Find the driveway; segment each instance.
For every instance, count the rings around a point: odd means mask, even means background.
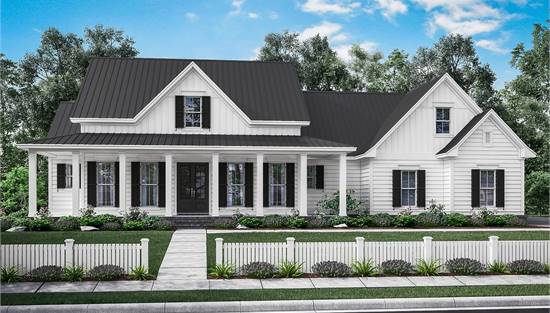
[[[545,227],[550,228],[550,217],[536,216],[527,216],[527,221],[529,226],[536,227]]]

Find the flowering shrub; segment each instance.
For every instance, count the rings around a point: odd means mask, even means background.
[[[277,272],[277,268],[273,264],[266,262],[252,262],[241,267],[240,272],[244,275],[250,278],[254,278],[261,279],[270,278],[274,277]]]
[[[413,270],[412,264],[408,262],[403,260],[388,260],[383,262],[382,262],[380,267],[382,272],[385,274],[401,276],[411,273]]]
[[[510,262],[508,265],[508,269],[509,269],[511,273],[520,274],[542,274],[545,272],[544,265],[541,263],[537,261],[533,260],[515,260],[517,261]]]
[[[341,262],[333,261],[323,261],[318,263],[317,263],[312,266],[312,271],[316,274],[320,275],[322,277],[344,277],[352,275],[352,269],[346,264]]]
[[[91,269],[88,273],[88,275],[91,279],[101,281],[113,280],[120,279],[124,273],[124,270],[120,266],[112,265],[100,265]]]
[[[483,265],[479,261],[468,258],[456,258],[447,261],[445,265],[449,272],[454,274],[465,275],[476,275],[482,273],[485,269]]]
[[[62,280],[64,275],[64,271],[62,267],[50,265],[42,266],[36,268],[32,270],[27,274],[27,278],[32,281],[48,282],[49,281],[58,281]]]

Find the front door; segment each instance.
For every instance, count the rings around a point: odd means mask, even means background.
[[[209,163],[177,163],[177,214],[203,214],[208,215],[209,211],[208,194],[208,175]]]

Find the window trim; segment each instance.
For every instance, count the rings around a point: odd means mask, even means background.
[[[227,162],[227,173],[226,177],[227,181],[227,189],[226,193],[227,207],[245,207],[246,205],[246,168],[246,164],[241,162]],[[242,165],[242,171],[241,176],[242,182],[237,184],[231,182],[230,173],[230,165]],[[242,204],[238,205],[233,204],[233,199],[231,196],[231,186],[241,186],[241,196]]]
[[[116,203],[116,181],[117,177],[116,172],[116,166],[114,161],[104,161],[96,163],[96,186],[97,184],[96,193],[96,207],[115,207]],[[102,164],[111,164],[112,175],[113,177],[113,182],[109,184],[103,183],[99,183],[101,175],[100,174],[100,169]],[[111,192],[110,190],[111,195],[112,203],[108,204],[100,204],[100,190],[100,186],[111,186]]]
[[[72,164],[65,164],[65,187],[61,189],[71,189],[73,186],[73,177]],[[69,172],[70,170],[70,174]]]
[[[202,125],[203,101],[202,96],[198,96],[189,95],[185,96],[184,95],[183,107],[184,105],[183,112],[183,124],[184,128],[191,129],[202,129]],[[199,111],[188,111],[186,106],[186,102],[188,98],[199,98],[200,102],[199,108],[200,107]],[[200,118],[199,122],[199,126],[187,126],[186,121],[186,115],[188,114],[199,114]]]
[[[317,188],[317,165],[307,165],[307,172],[306,176],[307,184],[307,189],[314,190],[318,189]],[[310,177],[312,178],[312,184],[311,186],[309,185]],[[312,169],[312,173],[310,173],[310,169]],[[312,174],[311,176],[309,175]]]
[[[486,208],[495,208],[496,206],[496,169],[480,169],[479,172],[480,172],[479,177],[479,194],[480,192],[479,207],[481,208],[485,207]],[[481,181],[483,172],[492,172],[493,176],[493,186],[491,187],[483,187]],[[486,203],[486,199],[485,198],[485,203],[482,203],[482,201],[481,197],[483,193],[484,190],[492,190],[493,196],[493,204],[491,205],[484,204]]]
[[[491,146],[493,141],[493,139],[492,132],[489,130],[482,130],[482,142],[484,146]],[[487,141],[487,135],[488,135],[489,141]]]
[[[401,198],[401,207],[411,208],[416,207],[417,207],[418,199],[418,179],[417,170],[413,169],[404,169],[406,170],[401,170],[401,177],[400,182],[401,182],[400,186]],[[414,180],[415,178],[414,188],[409,188],[411,187],[404,188],[403,185],[403,175],[405,172],[410,173],[414,173]],[[414,205],[409,205],[411,204],[405,205],[403,202],[403,191],[405,190],[414,190]]]
[[[140,197],[139,201],[140,207],[158,207],[159,199],[159,175],[158,162],[150,162],[144,161],[146,162],[138,162],[140,163],[139,186]],[[157,183],[156,184],[152,183],[143,183],[143,174],[144,164],[152,165],[156,166],[156,169],[155,174]],[[142,202],[142,198],[141,195],[145,194],[143,188],[145,186],[151,186],[156,187],[156,192],[155,203],[151,205],[146,205]]]
[[[285,207],[286,205],[287,197],[286,199],[287,186],[286,182],[287,178],[287,172],[286,163],[269,163],[268,172],[268,176],[269,198],[269,207]],[[281,165],[283,170],[281,179],[282,183],[276,184],[272,183],[273,179],[273,165]],[[273,198],[275,187],[281,188],[282,199],[281,200],[282,204],[274,204],[274,196]]]
[[[434,132],[436,136],[440,136],[443,137],[448,136],[452,136],[451,127],[451,117],[452,111],[450,106],[445,106],[440,105],[433,107],[435,108],[434,113]],[[439,120],[437,116],[437,110],[439,109],[445,109],[449,111],[449,119],[447,120]],[[437,123],[440,122],[447,122],[448,124],[448,130],[450,130],[446,133],[438,133],[437,130]]]

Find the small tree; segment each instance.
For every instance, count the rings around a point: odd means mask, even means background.
[[[5,178],[0,183],[1,196],[0,204],[5,213],[8,214],[24,209],[28,209],[29,185],[28,184],[28,168],[24,166],[18,166],[6,173]],[[42,207],[47,205],[47,195],[46,178],[40,175],[37,178],[37,206]]]
[[[550,179],[550,175],[548,172],[540,171],[536,171],[527,175],[525,188],[526,210],[527,214],[542,215],[549,213],[549,205],[550,197],[549,193]]]

